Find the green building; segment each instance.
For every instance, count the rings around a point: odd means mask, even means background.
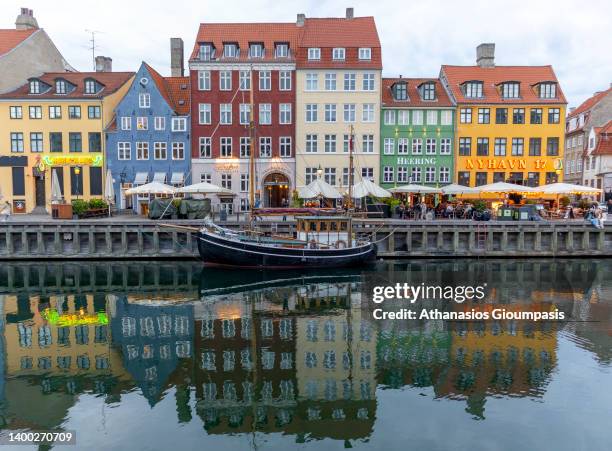
[[[400,78],[383,78],[382,94],[380,148],[380,177],[381,187],[390,188],[410,183],[434,186],[443,186],[452,182],[454,170],[454,106],[439,80],[435,78]]]

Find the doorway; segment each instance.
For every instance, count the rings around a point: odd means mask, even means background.
[[[291,200],[289,196],[289,180],[287,176],[281,173],[272,173],[265,177],[263,185],[264,185],[265,198],[264,206],[268,208],[279,208],[288,206]]]
[[[35,176],[35,203],[36,207],[45,207],[46,203],[45,184],[45,180],[43,177]]]

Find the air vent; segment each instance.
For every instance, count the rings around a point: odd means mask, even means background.
[[[183,100],[179,100],[179,105],[184,105],[185,103],[185,101]]]
[[[149,80],[145,77],[143,77],[140,79],[140,83],[143,85],[147,85]]]
[[[181,90],[186,90],[187,88],[187,84],[181,84],[180,87]]]

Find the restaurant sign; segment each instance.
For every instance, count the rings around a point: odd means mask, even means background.
[[[525,159],[469,159],[465,160],[465,165],[466,169],[490,169],[495,170],[504,169],[517,169],[519,170],[528,168],[528,161]],[[554,169],[550,164],[549,160],[539,158],[530,161],[531,165],[530,169],[541,170],[549,169],[553,170]]]
[[[415,157],[397,157],[397,165],[436,165],[436,157],[427,157],[423,158]]]
[[[45,155],[41,158],[44,165],[49,167],[54,166],[88,166],[101,167],[103,164],[103,158],[101,154],[93,155],[73,155],[60,154],[56,155]]]

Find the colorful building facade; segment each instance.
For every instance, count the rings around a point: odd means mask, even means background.
[[[477,186],[500,181],[506,181],[524,185],[535,186],[561,181],[562,174],[565,127],[564,123],[566,100],[551,66],[494,66],[494,44],[481,44],[477,50],[477,66],[442,66],[440,78],[457,107],[456,120],[455,159],[456,183],[468,186]]]
[[[10,203],[14,213],[44,212],[50,210],[52,170],[57,173],[63,197],[68,202],[77,199],[89,199],[103,196],[105,142],[102,135],[112,117],[114,108],[125,93],[134,74],[130,72],[96,72],[64,73],[45,73],[44,75],[31,78],[16,90],[0,95],[0,134],[3,143],[0,149],[0,186],[4,199]]]
[[[382,85],[382,97],[380,139],[380,185],[386,188],[412,183],[434,186],[441,186],[452,182],[454,171],[453,161],[454,141],[454,119],[455,109],[444,88],[436,78],[384,78]]]
[[[115,204],[119,209],[134,208],[138,209],[138,205],[133,205],[133,197],[124,195],[126,189],[154,181],[179,187],[191,183],[190,170],[190,110],[189,77],[163,77],[148,64],[142,63],[123,99],[118,103],[114,110],[115,116],[106,132],[106,155],[107,167],[111,172],[114,184]]]

